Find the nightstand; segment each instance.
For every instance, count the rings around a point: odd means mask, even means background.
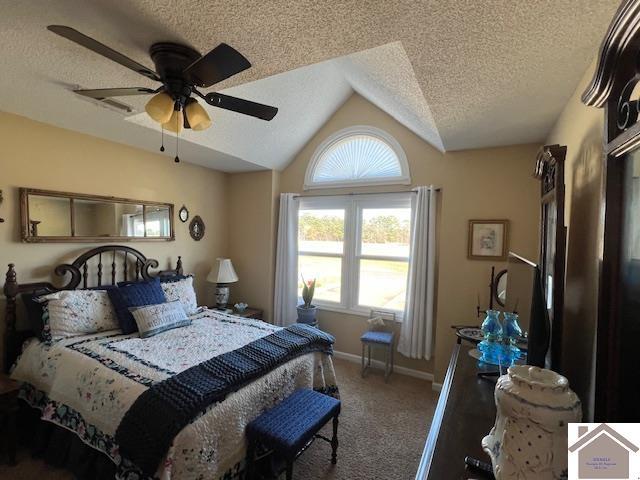
[[[246,318],[256,319],[259,320],[263,320],[263,310],[259,309],[251,308],[246,308],[243,312],[239,312],[234,309],[233,313],[231,314],[238,316]]]
[[[0,424],[1,440],[5,447],[4,449],[8,455],[9,464],[13,466],[16,462],[17,424],[17,417],[19,408],[18,401],[19,383],[11,379],[3,373],[0,373]]]

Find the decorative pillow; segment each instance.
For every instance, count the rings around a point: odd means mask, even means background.
[[[160,304],[143,306],[141,307],[133,307],[129,309],[134,318],[141,337],[143,338],[152,336],[168,330],[192,324],[191,321],[187,316],[180,301],[176,300]]]
[[[369,324],[370,330],[375,331],[381,330],[384,329],[385,325],[384,319],[380,316],[374,316],[374,317],[367,319],[367,323]]]
[[[108,290],[108,294],[115,310],[118,322],[124,334],[129,334],[137,331],[136,322],[128,308],[159,304],[167,302],[165,296],[160,284],[159,279],[155,278],[153,280],[122,285],[115,289]]]
[[[43,327],[42,339],[46,341],[55,341],[63,338],[112,330],[119,328],[115,312],[107,292],[103,290],[71,290],[52,293],[34,299],[43,305],[42,315]]]
[[[176,276],[160,279],[162,289],[166,297],[167,301],[179,300],[183,307],[187,315],[192,315],[198,312],[198,308],[196,296],[193,285],[193,275],[185,276],[176,275]]]
[[[44,291],[39,294],[33,293],[24,293],[20,295],[26,310],[29,327],[35,331],[39,331],[42,332],[44,326],[43,324],[44,302],[37,301],[37,297],[48,294]]]

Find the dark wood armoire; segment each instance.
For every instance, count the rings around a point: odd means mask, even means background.
[[[594,77],[582,96],[583,102],[587,105],[604,109],[604,182],[602,193],[603,226],[601,235],[596,363],[595,394],[595,420],[600,421],[640,422],[640,369],[638,365],[640,346],[640,124],[638,120],[640,109],[640,0],[626,0],[619,8],[603,40]]]

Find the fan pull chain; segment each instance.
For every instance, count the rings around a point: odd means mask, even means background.
[[[162,124],[161,125],[161,143],[160,152],[164,152],[165,151],[164,144],[164,128]]]
[[[179,129],[180,125],[179,124],[179,117],[180,116],[176,115],[176,155],[174,161],[175,163],[179,163],[180,161],[178,154],[179,152]]]

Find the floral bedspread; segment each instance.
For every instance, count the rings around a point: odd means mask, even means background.
[[[12,373],[13,378],[24,383],[22,397],[33,406],[41,409],[43,419],[74,431],[84,442],[108,455],[119,467],[121,477],[134,476],[136,468],[120,456],[114,437],[121,419],[139,395],[153,384],[213,357],[235,349],[273,332],[279,328],[261,321],[246,319],[212,310],[206,310],[192,316],[193,324],[143,339],[134,334],[123,335],[116,331],[66,339],[49,346],[35,339],[28,341]],[[330,356],[322,353],[311,353],[290,361],[227,397],[223,402],[214,405],[178,434],[156,475],[162,479],[235,478],[242,470],[246,448],[244,431],[247,424],[265,410],[275,405],[298,388],[307,387],[337,395],[335,376]]]

